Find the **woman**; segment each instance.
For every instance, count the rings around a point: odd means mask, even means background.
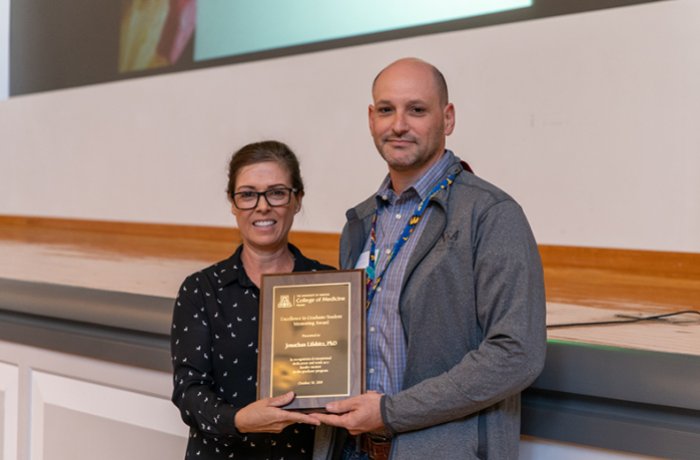
[[[328,270],[333,268],[303,256],[299,250],[288,242],[288,236],[295,214],[300,210],[304,191],[297,158],[286,145],[274,140],[246,145],[234,154],[229,165],[228,194],[243,242],[231,257],[188,277],[182,284],[174,309],[171,343],[174,377],[173,402],[180,408],[182,419],[191,427],[186,457],[201,459],[311,459],[317,420],[300,412],[285,411],[282,407],[293,400],[293,393],[256,401],[259,288],[263,274],[298,271]]]

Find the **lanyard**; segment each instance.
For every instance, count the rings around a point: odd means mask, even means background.
[[[370,305],[388,268],[415,229],[422,218],[427,208],[427,205],[431,198],[441,190],[446,189],[451,186],[457,174],[451,174],[433,188],[427,196],[419,204],[408,221],[402,233],[394,245],[381,273],[376,277],[376,228],[378,217],[379,209],[376,210],[372,220],[370,235],[370,245],[369,262],[366,269],[367,277],[367,308]]]

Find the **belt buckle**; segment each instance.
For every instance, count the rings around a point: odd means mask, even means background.
[[[374,432],[367,432],[366,435],[372,443],[377,444],[390,444],[392,440],[391,439],[391,438],[383,434]]]

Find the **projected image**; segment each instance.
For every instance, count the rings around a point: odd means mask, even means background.
[[[457,20],[475,16],[531,6],[533,0],[348,0],[200,0],[197,13],[197,28],[194,57],[196,61],[232,56],[369,34]]]
[[[176,64],[181,57],[186,46],[193,36],[196,20],[196,0],[122,0],[122,12],[120,28],[119,72],[126,72],[159,68]]]
[[[538,0],[538,9],[530,8],[535,0],[192,0],[18,0],[10,2],[9,53],[9,96],[203,68],[368,43],[530,19],[539,14],[562,14],[562,2],[573,8],[590,2],[563,2],[559,0]],[[0,11],[0,60],[2,56],[3,15]],[[607,0],[612,4],[646,0]],[[0,86],[3,77],[0,64]]]

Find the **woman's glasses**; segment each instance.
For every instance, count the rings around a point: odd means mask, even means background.
[[[261,192],[249,190],[234,193],[232,196],[234,205],[241,210],[250,210],[256,208],[259,202],[260,196],[264,196],[267,203],[270,207],[277,207],[284,206],[289,204],[293,193],[297,193],[298,189],[283,187],[277,187]]]

